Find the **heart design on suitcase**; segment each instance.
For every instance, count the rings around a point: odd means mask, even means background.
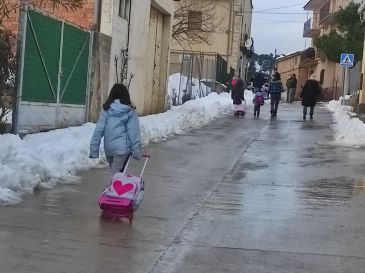
[[[123,185],[121,181],[117,180],[115,181],[114,181],[112,186],[115,192],[119,195],[121,195],[128,192],[134,188],[134,185],[130,183]]]

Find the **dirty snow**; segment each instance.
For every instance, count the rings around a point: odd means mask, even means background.
[[[365,147],[365,125],[359,118],[355,117],[351,111],[353,107],[341,105],[341,101],[330,101],[327,107],[333,114],[334,123],[332,126],[334,130],[334,143],[337,145],[351,147]]]

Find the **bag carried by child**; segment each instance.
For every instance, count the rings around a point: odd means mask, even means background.
[[[254,102],[255,106],[263,106],[265,103],[264,96],[262,95],[257,95],[259,96],[255,96],[254,99],[253,104]]]
[[[123,171],[119,172],[114,175],[110,184],[103,192],[99,198],[99,205],[102,210],[102,218],[128,218],[131,223],[134,216],[134,211],[136,211],[140,205],[143,199],[144,195],[144,185],[143,174],[150,156],[148,155],[142,155],[145,160],[140,176],[135,176],[126,174],[130,159],[128,161]]]
[[[124,199],[125,203],[132,202],[133,210],[137,209],[143,199],[144,191],[144,180],[140,177],[127,175],[123,173],[119,172],[113,176],[112,181],[109,187],[104,190],[103,194],[107,196],[122,199]]]
[[[234,107],[234,116],[240,116],[244,117],[247,111],[246,108],[246,101],[243,101],[243,104],[235,104]]]

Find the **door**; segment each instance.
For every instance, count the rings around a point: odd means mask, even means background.
[[[149,71],[152,73],[148,73],[147,84],[147,93],[145,97],[145,111],[149,114],[158,113],[162,111],[160,106],[164,104],[164,93],[163,86],[161,86],[161,67],[162,49],[163,29],[163,25],[164,15],[152,6],[150,13],[149,38],[148,46],[149,50],[148,55],[148,59]]]

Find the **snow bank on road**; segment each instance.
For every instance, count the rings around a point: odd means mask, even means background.
[[[232,108],[232,101],[229,94],[225,93],[219,95],[215,93],[212,93],[206,97],[189,101],[180,106],[173,107],[167,112],[159,114],[147,116],[140,118],[140,123],[143,140],[145,144],[151,141],[162,139],[172,134],[181,133],[193,128],[198,128],[207,124],[229,112]]]
[[[75,173],[80,170],[96,166],[101,162],[89,159],[89,145],[90,137],[96,125],[89,123],[82,126],[57,130],[46,133],[42,133],[26,136],[23,140],[15,135],[6,135],[0,136],[0,203],[18,203],[23,193],[31,193],[37,187],[48,187],[56,185],[58,183],[69,183],[75,180]]]
[[[335,122],[333,126],[334,132],[335,144],[342,146],[355,147],[365,147],[365,125],[362,121],[357,118],[352,118],[350,112],[352,107],[348,106],[342,106],[340,101],[330,101],[327,107],[333,114],[334,120]]]
[[[14,135],[0,135],[0,204],[14,204],[21,201],[21,196],[25,193],[32,193],[36,187],[52,187],[58,184],[75,182],[76,172],[100,165],[105,159],[94,160],[89,158],[89,144],[95,125],[88,123],[82,126],[56,130],[45,133],[27,135],[23,140]],[[173,134],[182,133],[193,128],[198,128],[209,123],[231,111],[232,103],[229,93],[221,94],[212,93],[207,97],[190,101],[181,106],[174,107],[170,110],[164,113],[140,118],[140,126],[144,143],[163,139]]]
[[[201,81],[199,83],[199,79],[195,78],[189,78],[179,73],[176,73],[169,76],[168,83],[168,91],[169,105],[173,105],[173,101],[175,101],[174,105],[178,105],[182,104],[184,94],[184,90],[190,91],[191,99],[199,98],[200,97],[204,97],[211,93],[211,88],[206,85]]]

